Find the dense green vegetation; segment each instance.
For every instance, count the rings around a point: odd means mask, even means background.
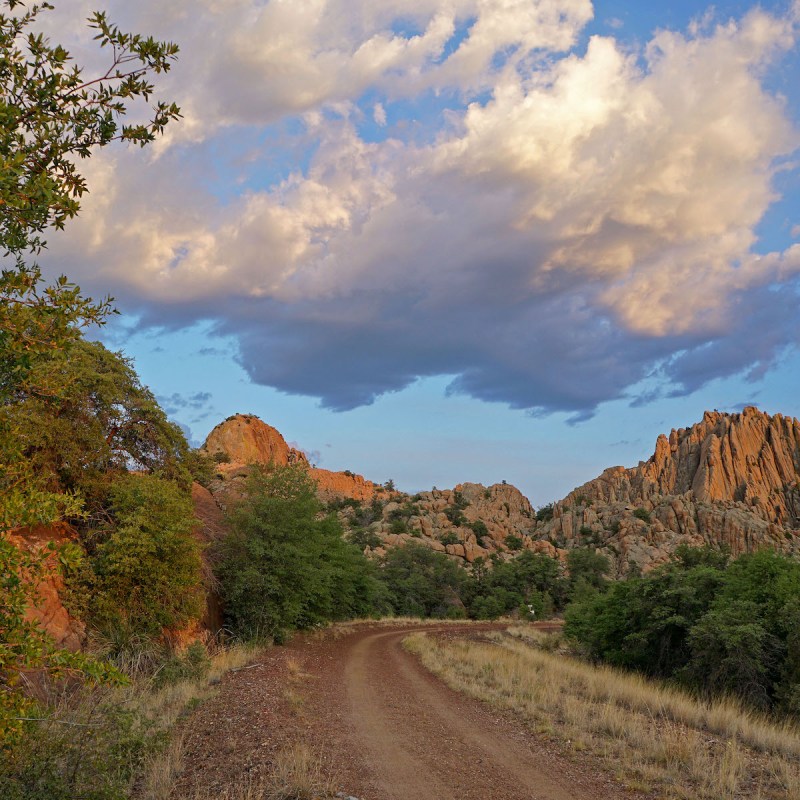
[[[246,492],[229,517],[232,532],[220,547],[218,572],[226,611],[232,630],[241,636],[282,638],[287,630],[307,628],[327,621],[370,615],[378,606],[379,588],[368,561],[356,546],[344,540],[341,527],[335,515],[322,516],[315,485],[304,468],[300,466],[254,472],[249,481]]]
[[[800,712],[800,563],[768,550],[742,556],[729,563],[726,555],[715,551],[681,548],[675,560],[645,576],[611,584],[606,591],[588,595],[571,606],[566,612],[566,631],[591,658],[661,678],[672,679],[708,695],[735,694],[753,706],[796,714]]]

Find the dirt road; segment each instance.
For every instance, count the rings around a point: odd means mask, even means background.
[[[288,742],[301,740],[311,744],[342,791],[363,800],[607,800],[632,796],[617,788],[607,776],[562,754],[557,746],[532,735],[519,722],[449,689],[420,666],[416,659],[402,648],[402,641],[413,629],[358,626],[337,637],[299,637],[290,646],[267,651],[257,667],[228,676],[219,695],[196,711],[187,730],[187,770],[184,786],[222,787],[242,775],[266,772],[273,754]],[[475,635],[475,629],[432,628],[439,635]]]

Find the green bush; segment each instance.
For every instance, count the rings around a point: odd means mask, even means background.
[[[512,534],[509,534],[506,538],[505,543],[508,549],[512,551],[518,551],[522,549],[523,545],[523,540],[522,538]]]
[[[97,548],[92,561],[95,583],[90,613],[94,622],[102,627],[121,625],[141,634],[158,636],[163,628],[180,628],[201,615],[203,606],[200,547],[193,534],[195,520],[190,496],[174,483],[151,475],[130,474],[116,482],[110,493],[110,509],[115,524],[111,532]]]
[[[309,627],[330,620],[369,615],[373,612],[379,588],[372,575],[372,568],[358,548],[343,540],[341,527],[334,515],[318,518],[320,510],[315,484],[302,466],[288,466],[267,473],[257,469],[249,479],[245,496],[228,516],[232,532],[221,544],[218,573],[228,622],[235,632],[242,636],[282,638],[288,629]]]
[[[440,542],[445,545],[450,545],[459,544],[461,540],[459,538],[456,533],[450,532],[442,534],[439,538]]]
[[[473,565],[473,580],[465,588],[465,602],[473,618],[489,618],[513,611],[522,605],[533,604],[541,616],[551,614],[556,604],[560,606],[565,596],[566,587],[558,561],[542,554],[525,551],[509,562],[495,561],[491,570],[485,569],[483,562],[478,569]]]
[[[400,534],[408,532],[408,527],[406,521],[402,518],[393,519],[390,525],[390,533],[395,534]]]
[[[117,695],[95,691],[72,696],[68,704],[55,708],[41,708],[30,714],[44,721],[28,724],[25,737],[14,746],[5,750],[0,758],[0,796],[5,800],[128,800],[133,779],[146,760],[165,746],[166,739],[143,714],[131,708],[129,703],[120,703]]]
[[[468,580],[467,573],[442,553],[434,551],[419,543],[408,543],[405,547],[391,549],[382,560],[379,569],[379,577],[386,587],[392,612],[397,615],[424,617],[445,617],[453,605],[459,605],[463,588]]]
[[[189,680],[199,680],[207,674],[211,665],[211,660],[205,646],[200,642],[194,642],[188,646],[185,652],[174,654],[161,664],[155,675],[154,683],[156,687],[167,685]]]
[[[552,520],[554,513],[554,505],[552,502],[539,508],[536,512],[536,517],[537,521],[544,522]]]
[[[633,516],[649,524],[651,520],[650,512],[643,508],[638,508],[633,511]]]
[[[467,525],[467,520],[461,509],[456,506],[449,506],[444,509],[444,513],[448,520],[455,526],[459,527]]]
[[[738,695],[747,703],[763,709],[776,709],[796,715],[800,706],[800,562],[767,550],[745,555],[729,564],[727,553],[679,547],[673,562],[646,575],[611,584],[605,593],[587,594],[567,609],[565,633],[582,646],[590,657],[658,677],[675,679],[707,695]]]

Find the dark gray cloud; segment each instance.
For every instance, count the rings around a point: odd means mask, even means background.
[[[158,395],[156,398],[161,406],[168,415],[172,416],[181,412],[189,410],[198,410],[206,408],[212,399],[212,395],[208,392],[198,392],[190,395],[186,395],[179,393],[174,393],[168,396],[162,395]]]

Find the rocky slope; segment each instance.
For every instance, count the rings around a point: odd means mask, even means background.
[[[225,450],[232,463],[221,464],[217,480],[210,488],[223,507],[241,488],[250,463],[304,464],[320,486],[320,498],[338,513],[348,535],[368,552],[377,555],[412,540],[466,562],[494,556],[506,559],[525,549],[564,559],[567,550],[589,546],[607,555],[617,576],[648,570],[668,560],[679,544],[725,546],[735,555],[767,546],[786,552],[800,551],[800,421],[779,415],[771,416],[749,406],[740,414],[706,413],[699,424],[658,437],[653,457],[633,468],[611,467],[552,507],[535,513],[528,500],[513,486],[501,483],[490,487],[466,483],[449,490],[433,490],[412,496],[389,490],[350,472],[331,472],[310,467],[302,453],[289,447],[278,432],[255,417],[236,415],[215,428],[204,447],[211,453]]]
[[[615,467],[605,470],[599,477],[579,487],[554,507],[552,520],[537,530],[536,535],[568,548],[591,545],[609,554],[619,575],[632,569],[647,570],[667,560],[678,544],[728,546],[734,555],[768,546],[788,553],[800,551],[800,421],[780,415],[771,416],[750,406],[738,415],[707,411],[699,424],[659,436],[652,458],[632,468]]]
[[[214,458],[219,461],[216,479],[210,487],[222,507],[241,492],[251,465],[256,464],[268,467],[297,464],[307,468],[319,487],[320,498],[325,502],[344,497],[362,501],[370,501],[376,494],[385,493],[384,488],[350,471],[336,472],[312,467],[303,452],[289,446],[281,434],[254,415],[237,414],[228,418],[214,428],[207,438],[202,449]]]
[[[531,538],[536,516],[528,500],[513,485],[497,484],[488,488],[478,484],[463,484],[452,490],[434,490],[411,496],[372,482],[350,471],[334,472],[312,467],[301,452],[290,447],[279,432],[253,415],[234,415],[214,428],[202,448],[220,461],[217,476],[209,487],[217,503],[224,508],[241,493],[252,464],[277,465],[298,464],[305,467],[317,483],[319,498],[332,509],[337,510],[346,532],[370,553],[380,555],[388,548],[413,540],[458,559],[469,562],[496,554],[505,558],[524,548],[559,555],[549,541]]]

